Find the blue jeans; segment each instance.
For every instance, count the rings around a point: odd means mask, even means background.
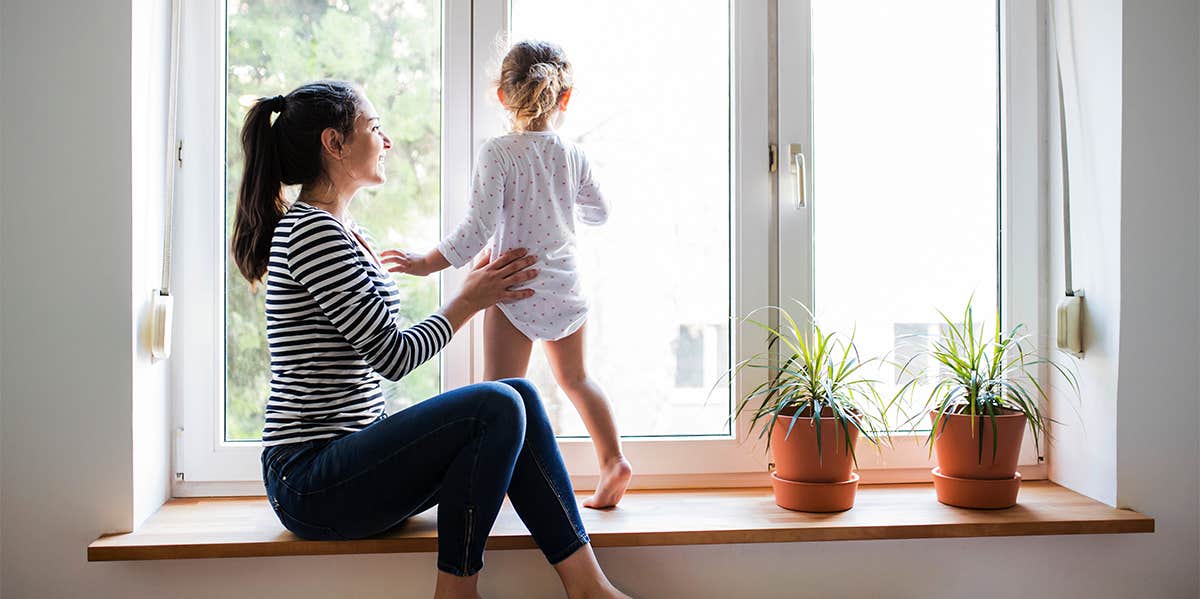
[[[537,544],[552,564],[561,561],[589,542],[554,434],[535,388],[523,378],[471,385],[436,396],[343,437],[268,447],[262,452],[264,479],[270,503],[284,526],[302,538],[313,540],[358,539],[386,532],[413,516],[438,504],[438,569],[459,576],[471,576],[482,568],[484,547],[506,493]]]

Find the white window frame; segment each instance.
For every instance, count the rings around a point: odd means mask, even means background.
[[[187,154],[179,176],[178,219],[187,226],[177,227],[177,344],[171,368],[176,427],[174,496],[261,494],[260,443],[222,441],[224,410],[224,230],[224,1],[185,2],[179,129]],[[811,148],[811,128],[780,118],[778,130],[769,127],[769,28],[778,23],[800,23],[778,37],[778,69],[807,73],[809,0],[779,1],[777,19],[772,23],[767,2],[731,0],[731,187],[734,221],[731,225],[731,304],[737,317],[786,297],[811,297],[811,293],[769,269],[775,258],[809,250],[790,246],[796,236],[780,234],[777,248],[763,232],[776,227],[781,234],[808,225],[784,208],[791,180],[784,163],[773,176],[767,169],[767,145],[800,138]],[[1033,3],[1001,0],[1002,64],[1002,238],[1003,316],[1006,322],[1026,322],[1041,339],[1042,324],[1038,318],[1042,287],[1040,162],[1039,11]],[[496,37],[508,28],[509,0],[443,0],[442,231],[444,235],[464,215],[474,154],[485,139],[503,132],[493,110],[482,101],[490,86],[489,73],[479,65],[490,65]],[[741,486],[767,484],[767,457],[745,414],[735,424],[734,434],[726,437],[626,438],[623,447],[637,469],[635,487]],[[899,435],[894,449],[858,451],[863,483],[928,481],[929,454],[916,435]],[[480,319],[472,319],[442,353],[442,389],[452,389],[482,379],[482,330]],[[589,439],[560,439],[560,448],[577,487],[590,488],[599,474]],[[742,360],[761,350],[762,335],[743,327],[730,327],[733,360]],[[779,79],[779,105],[793,106],[801,78]],[[1030,444],[1022,454],[1022,472],[1026,479],[1045,477]],[[734,401],[766,378],[764,372],[745,372],[734,386]],[[442,273],[442,298],[448,297],[461,285],[465,269]],[[771,293],[772,276],[779,282],[778,294]]]
[[[1001,317],[1003,323],[1024,323],[1043,352],[1046,347],[1040,309],[1043,287],[1042,225],[1040,171],[1043,154],[1040,139],[1041,94],[1038,57],[1041,51],[1041,12],[1037,4],[1015,0],[998,0],[1000,117],[999,122],[1000,247]],[[813,146],[811,71],[811,0],[783,0],[779,2],[778,72],[793,74],[789,77],[779,76],[779,125],[774,141],[780,149],[781,165],[777,172],[779,196],[779,256],[802,256],[797,261],[781,262],[778,277],[781,298],[796,298],[813,306],[812,239],[811,209],[795,209],[792,204],[796,178],[787,167],[786,144],[801,143],[818,170],[820,149]],[[930,480],[931,456],[924,440],[926,433],[893,433],[893,446],[876,451],[860,439],[856,454],[862,483],[914,482]],[[1032,435],[1026,435],[1018,463],[1024,479],[1046,478],[1046,465],[1037,453]],[[811,198],[813,177],[804,183]],[[1045,447],[1045,438],[1038,440]]]
[[[243,447],[219,443],[219,418],[223,409],[224,363],[224,306],[223,287],[225,244],[222,218],[224,201],[224,106],[225,84],[224,45],[215,46],[214,33],[225,26],[224,2],[182,2],[178,134],[183,146],[183,158],[177,179],[176,220],[188,226],[175,226],[176,316],[175,346],[171,362],[171,388],[175,418],[174,491],[175,496],[219,494],[220,490],[195,489],[193,481],[248,481],[252,461]]]
[[[731,228],[731,304],[735,315],[744,316],[757,307],[769,304],[767,259],[771,248],[760,233],[770,228],[770,184],[763,151],[767,144],[767,98],[766,46],[767,16],[765,3],[730,1],[731,161],[730,193],[734,199]],[[624,452],[636,469],[635,484],[639,486],[694,486],[718,474],[720,479],[758,481],[767,464],[762,445],[738,442],[749,435],[747,417],[737,422],[734,435],[697,437],[677,436],[667,438],[629,437],[621,439]],[[508,34],[511,11],[509,0],[478,0],[474,1],[474,65],[493,65],[495,41]],[[591,488],[600,473],[591,441],[586,438],[559,438],[559,446],[576,486]],[[471,148],[473,153],[486,139],[505,133],[504,125],[488,102],[476,101],[472,115]],[[760,350],[761,335],[730,327],[733,360],[745,359]],[[474,97],[483,98],[491,87],[494,74],[480,67],[474,70]],[[733,399],[754,388],[756,372],[735,383]],[[453,215],[443,225],[445,234],[457,223]],[[477,319],[472,338],[479,339],[481,329]],[[719,387],[714,394],[715,401],[723,389]]]

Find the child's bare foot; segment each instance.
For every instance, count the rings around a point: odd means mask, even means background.
[[[624,456],[618,456],[603,466],[595,494],[583,502],[584,507],[596,509],[615,507],[625,493],[633,473],[630,463]]]

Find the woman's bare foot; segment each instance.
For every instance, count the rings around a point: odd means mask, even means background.
[[[434,599],[482,599],[477,590],[478,574],[467,577],[460,577],[438,570]]]
[[[563,583],[568,599],[632,599],[619,590],[609,581],[599,565],[590,544],[586,544],[565,559],[554,565],[555,569]]]
[[[603,465],[596,491],[592,496],[583,502],[584,507],[596,509],[615,507],[624,495],[629,484],[633,471],[629,462],[623,455],[609,460],[607,464]]]

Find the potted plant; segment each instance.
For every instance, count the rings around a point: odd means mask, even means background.
[[[771,475],[776,504],[788,509],[812,512],[831,512],[849,510],[853,505],[859,479],[853,468],[857,463],[855,448],[859,437],[877,447],[887,427],[883,419],[884,406],[875,387],[876,381],[864,377],[864,367],[877,360],[860,360],[852,335],[846,340],[822,330],[809,313],[809,327],[802,329],[785,309],[772,307],[780,313],[781,331],[749,318],[745,321],[768,332],[767,350],[737,365],[735,372],[744,367],[766,369],[771,375],[740,400],[737,415],[755,401],[750,429],[759,428],[759,438],[767,437],[767,450],[772,453],[775,469]],[[772,361],[770,350],[779,347],[778,361]]]
[[[1015,504],[1021,483],[1017,465],[1025,429],[1031,429],[1039,456],[1041,435],[1051,420],[1041,411],[1040,402],[1048,398],[1033,369],[1044,364],[1063,376],[1078,394],[1077,380],[1065,367],[1029,349],[1029,335],[1021,333],[1020,324],[1005,334],[997,325],[989,335],[974,321],[973,306],[969,300],[961,321],[956,323],[939,311],[944,322],[943,333],[931,341],[930,348],[916,355],[931,358],[938,372],[927,379],[923,373],[906,382],[897,398],[923,380],[931,382],[932,387],[913,420],[928,414],[931,426],[927,440],[937,458],[937,466],[931,470],[938,501],[952,506],[986,509],[1008,508]],[[909,371],[906,363],[901,373]]]

